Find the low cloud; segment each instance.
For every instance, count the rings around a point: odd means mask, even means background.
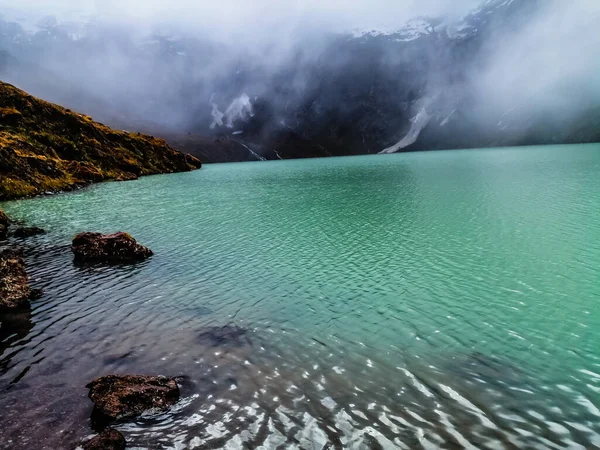
[[[422,129],[432,123],[449,123],[464,115],[472,122],[503,127],[521,127],[547,116],[551,122],[577,121],[579,116],[600,105],[600,32],[600,2],[593,0],[361,0],[254,0],[224,0],[219,2],[190,0],[56,0],[50,3],[32,0],[0,0],[0,9],[6,17],[29,17],[33,22],[51,14],[62,24],[72,21],[69,40],[48,40],[34,45],[9,48],[17,58],[36,63],[70,85],[70,89],[98,99],[127,118],[135,117],[169,127],[204,131],[254,116],[249,111],[257,99],[269,103],[272,119],[289,127],[297,108],[308,109],[316,118],[329,108],[354,118],[356,108],[345,89],[366,89],[358,77],[354,88],[327,84],[336,71],[383,77],[387,99],[376,99],[385,111],[398,104],[397,127],[405,132],[388,140],[380,150],[397,142],[413,144]],[[340,34],[372,31],[386,33],[402,29],[409,20],[421,17],[438,18],[427,23],[426,36],[416,43],[369,51],[359,42],[349,49]],[[459,52],[453,39],[460,38],[468,13],[488,7],[491,14],[479,18],[477,39],[461,41]],[[59,101],[54,84],[34,85],[34,93]],[[246,103],[242,114],[227,114],[228,107],[242,97]],[[493,7],[514,12],[510,17],[496,17]],[[381,133],[389,133],[390,125],[379,119]],[[321,92],[317,84],[330,87],[328,92]],[[364,92],[359,92],[360,102],[364,102]]]

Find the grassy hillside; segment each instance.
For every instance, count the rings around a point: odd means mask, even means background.
[[[126,180],[145,175],[193,170],[201,167],[201,162],[197,158],[173,150],[164,140],[141,134],[114,130],[102,124],[93,121],[91,117],[83,115],[33,97],[9,84],[0,82],[0,200],[29,196],[49,191],[67,190],[90,183],[108,180]]]

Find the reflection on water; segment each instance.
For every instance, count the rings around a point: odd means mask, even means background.
[[[600,446],[600,360],[596,346],[600,339],[600,215],[599,146],[433,153],[207,166],[194,173],[152,177],[133,182],[98,185],[73,194],[2,204],[8,213],[49,230],[49,234],[32,238],[26,248],[27,263],[36,285],[45,288],[45,297],[32,303],[32,310],[10,320],[3,318],[0,330],[0,448],[70,448],[91,432],[91,406],[84,386],[92,379],[108,373],[162,374],[181,377],[183,400],[171,411],[118,426],[133,448],[586,448]],[[132,266],[74,266],[68,245],[73,234],[83,230],[128,231],[156,252],[151,259]]]
[[[26,338],[33,327],[31,308],[26,307],[15,312],[4,313],[0,325],[0,355],[2,355],[0,362],[0,374],[6,373],[10,364],[12,357],[9,350],[18,343]]]

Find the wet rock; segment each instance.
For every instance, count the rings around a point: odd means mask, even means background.
[[[124,450],[126,447],[126,441],[123,435],[115,429],[107,428],[101,433],[82,445],[83,450]]]
[[[0,225],[2,225],[7,228],[11,221],[5,213],[1,210],[0,211]]]
[[[8,227],[11,221],[10,220],[6,214],[1,210],[0,211],[0,239],[4,239],[7,237],[8,233]]]
[[[30,294],[29,299],[31,300],[35,300],[39,299],[43,296],[44,292],[43,289],[39,288],[31,288],[30,290]]]
[[[74,237],[72,244],[72,250],[75,255],[75,258],[81,261],[125,262],[132,262],[142,260],[152,256],[153,252],[148,248],[137,243],[137,241],[127,233],[121,232],[104,235],[100,233],[86,232]]]
[[[246,336],[248,331],[247,329],[234,325],[227,325],[220,327],[217,326],[204,329],[199,335],[199,342],[204,345],[215,346],[222,346],[226,345],[239,347],[249,343],[249,341]]]
[[[128,376],[109,375],[94,380],[86,386],[90,390],[88,396],[95,403],[94,413],[110,420],[136,417],[147,411],[154,410],[165,411],[179,400],[179,388],[175,379],[162,376]]]
[[[46,233],[44,229],[37,227],[19,227],[13,232],[13,236],[19,238],[25,238]]]
[[[10,249],[6,249],[0,252],[0,312],[13,310],[27,306],[31,294],[28,277],[22,257],[22,252]]]

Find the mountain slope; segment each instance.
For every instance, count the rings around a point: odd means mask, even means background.
[[[112,126],[154,134],[165,138],[174,148],[194,154],[207,162],[216,162],[366,154],[397,151],[561,143],[590,142],[600,140],[600,91],[597,86],[597,54],[600,38],[594,27],[600,17],[600,8],[571,8],[559,0],[479,0],[478,5],[466,15],[447,17],[420,17],[398,25],[397,31],[323,32],[300,33],[272,51],[237,42],[219,42],[199,32],[159,25],[137,32],[131,27],[94,21],[72,24],[47,20],[34,30],[0,18],[0,78],[41,97],[90,114]]]
[[[178,152],[169,147],[164,140],[141,134],[114,130],[83,115],[33,97],[9,84],[0,81],[0,200],[33,195],[48,191],[66,190],[92,182],[133,179],[145,175],[193,170],[201,167],[201,162],[195,157]]]

